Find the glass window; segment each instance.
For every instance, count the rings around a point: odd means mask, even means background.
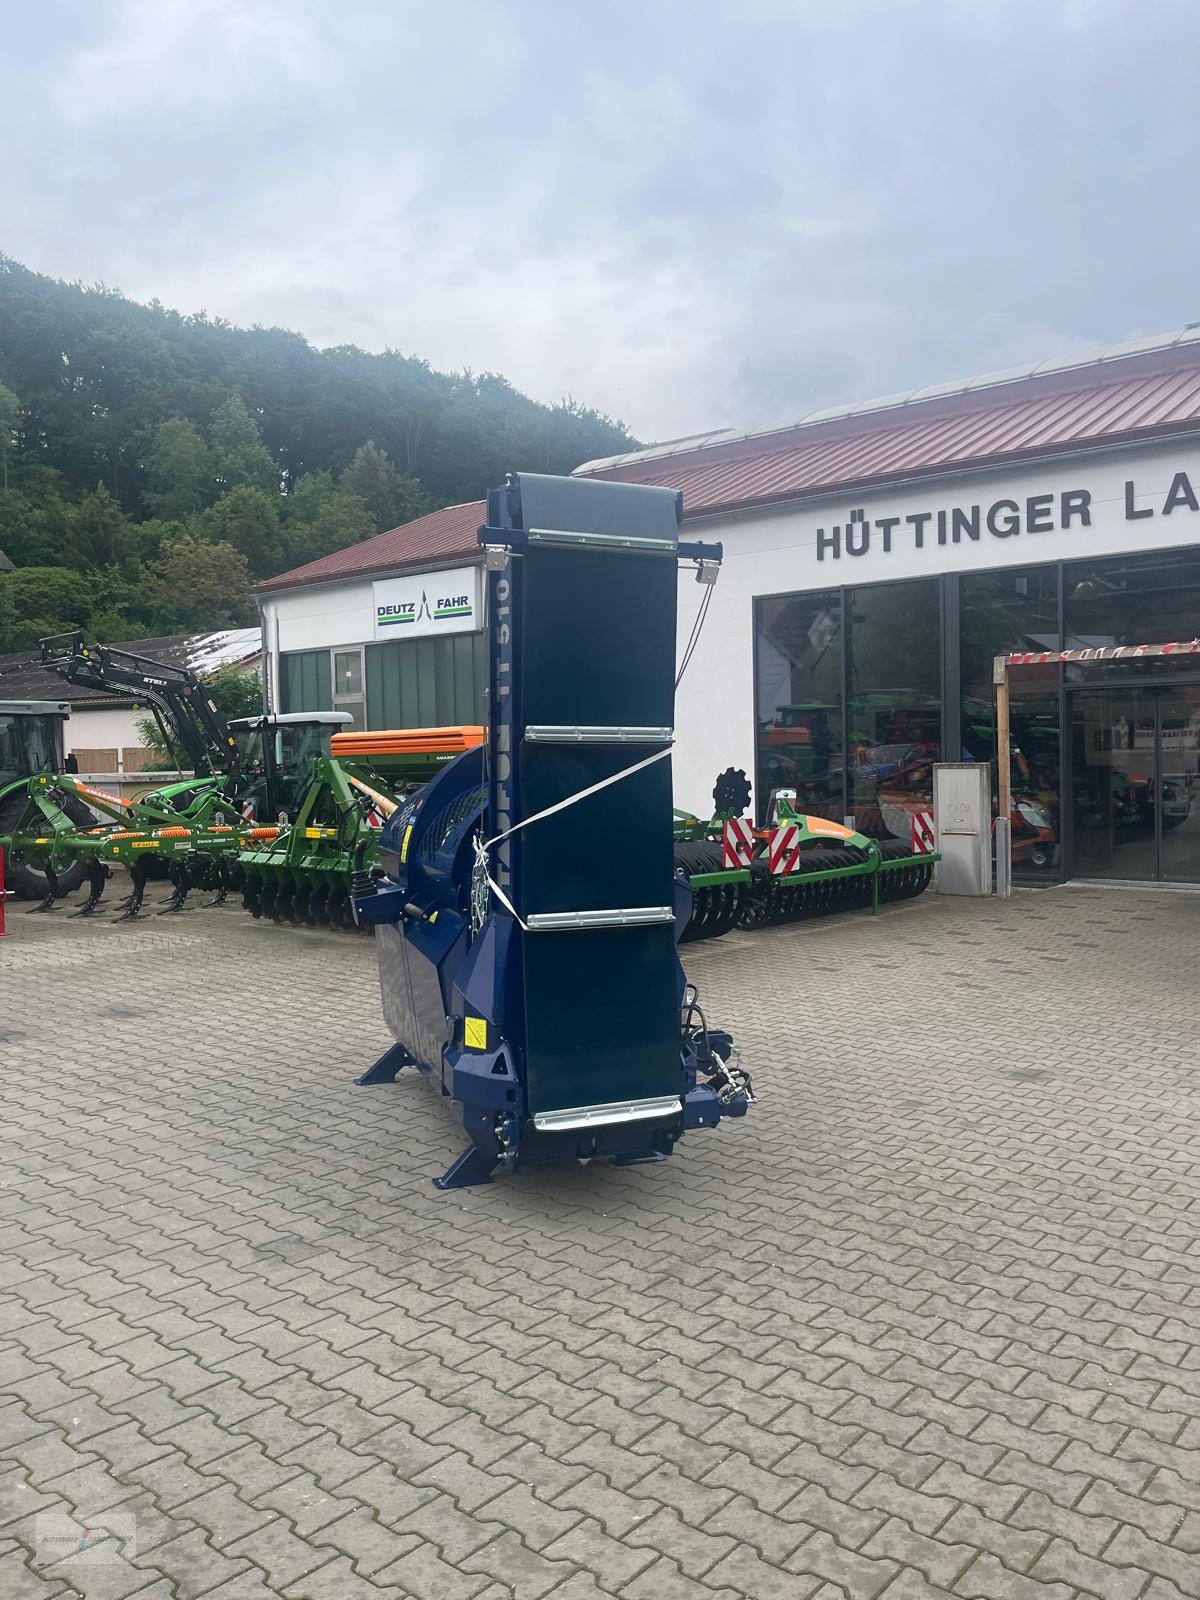
[[[1161,552],[1096,562],[1067,563],[1063,568],[1066,648],[1076,649],[1194,639],[1200,622],[1200,548],[1177,552]],[[1181,663],[1159,658],[1140,663],[1122,663],[1122,671],[1138,675],[1171,674]],[[1103,666],[1071,665],[1067,669],[1068,682],[1094,681],[1099,673],[1111,678],[1111,672]]]
[[[940,585],[935,578],[860,587],[845,591],[848,634],[847,777],[853,826],[871,837],[911,839],[912,813],[932,809],[933,764],[940,759],[941,727]]]
[[[0,782],[8,782],[34,774],[58,771],[58,743],[60,719],[47,715],[7,713],[0,717]]]
[[[336,652],[334,658],[334,676],[333,691],[336,696],[362,697],[363,692],[362,649],[355,649],[351,651]]]
[[[839,821],[844,813],[842,735],[842,660],[843,638],[841,590],[757,599],[756,603],[756,642],[757,812],[764,822],[770,814],[772,796],[781,790],[794,790],[801,811]]]
[[[963,575],[960,580],[961,680],[964,701],[976,700],[987,706],[989,718],[994,699],[992,680],[993,658],[999,653],[1058,649],[1058,568],[1054,565]],[[1014,693],[1058,690],[1056,667],[1023,669],[1012,677]]]
[[[960,581],[960,627],[963,759],[995,762],[995,721],[992,667],[994,655],[1021,650],[1053,650],[1058,648],[1058,567],[1052,565],[964,575]],[[1017,668],[1011,675],[1012,790],[1012,848],[1014,872],[1041,874],[1058,867],[1061,810],[1058,666]],[[993,800],[995,804],[995,770],[993,764]]]

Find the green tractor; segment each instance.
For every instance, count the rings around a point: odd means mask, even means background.
[[[5,848],[5,875],[7,886],[22,896],[44,898],[49,886],[45,869],[23,854],[12,852],[12,833],[27,815],[31,789],[42,786],[53,792],[52,810],[70,828],[93,827],[97,819],[75,781],[64,771],[68,763],[64,759],[64,725],[71,712],[67,702],[23,700],[0,700],[0,848]],[[60,879],[64,893],[78,888],[85,878],[85,867],[79,862],[68,867]]]

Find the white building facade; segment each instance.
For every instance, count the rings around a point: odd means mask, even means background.
[[[269,705],[281,711],[342,710],[358,728],[479,725],[484,719],[486,672],[481,554],[475,535],[484,518],[483,504],[451,507],[272,580],[258,591],[264,654],[264,680]]]
[[[732,765],[749,774],[761,817],[775,788],[796,788],[805,809],[880,836],[902,836],[932,800],[932,765],[939,760],[992,760],[994,749],[991,661],[997,652],[1191,640],[1200,635],[1200,350],[1192,333],[1093,363],[1020,374],[810,420],[757,435],[713,436],[580,468],[581,472],[683,488],[687,536],[721,541],[726,556],[702,638],[677,696],[676,804],[706,814],[716,773]],[[1165,661],[1032,667],[1014,672],[1014,858],[1020,874],[1200,882],[1200,652]],[[703,592],[685,573],[680,589],[680,639],[688,637]]]

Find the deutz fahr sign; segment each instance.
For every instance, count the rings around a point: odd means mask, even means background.
[[[376,581],[373,585],[376,639],[404,639],[478,630],[482,625],[479,602],[479,571],[477,567],[468,567]]]

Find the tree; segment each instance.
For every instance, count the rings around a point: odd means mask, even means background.
[[[433,509],[432,499],[416,479],[399,475],[385,452],[377,447],[371,439],[357,450],[351,463],[340,476],[337,487],[345,493],[361,497],[374,523],[373,532],[381,532],[400,526]]]
[[[256,614],[250,594],[251,574],[244,555],[226,542],[214,543],[191,533],[165,546],[150,576],[149,591],[165,624],[178,631],[250,625]]]
[[[91,589],[87,579],[74,570],[60,567],[38,567],[30,566],[0,575],[0,584],[13,608],[16,622],[37,618],[61,618],[66,626],[82,626],[90,616],[92,609]]]
[[[258,669],[235,662],[229,662],[217,667],[205,675],[204,681],[213,700],[226,720],[254,715],[263,709],[262,681]]]
[[[218,487],[228,490],[244,484],[269,493],[278,493],[280,478],[279,468],[262,442],[260,426],[238,393],[233,393],[214,410],[210,432],[210,443]]]
[[[65,485],[59,474],[47,467],[23,465],[11,476],[9,490],[0,499],[0,545],[16,566],[52,566],[61,562],[67,533],[70,503],[64,496]]]
[[[308,522],[314,520],[321,507],[337,492],[332,473],[326,469],[302,474],[291,488],[286,501],[286,512],[289,521]]]
[[[310,520],[289,522],[287,529],[289,562],[293,565],[300,565],[372,537],[377,532],[374,520],[361,496],[334,491],[317,504]]]
[[[284,560],[284,545],[276,501],[261,490],[248,484],[241,484],[222,496],[211,509],[193,523],[193,531],[201,533],[215,543],[226,543],[242,553],[254,577],[267,576],[279,571]]]
[[[2,475],[0,475],[0,487],[7,495],[9,454],[13,441],[13,435],[20,417],[21,407],[17,396],[0,382],[0,462],[2,462]]]
[[[132,561],[136,554],[136,543],[120,506],[103,483],[99,485],[69,514],[63,556],[74,567],[85,570]]]
[[[136,541],[138,559],[145,565],[156,561],[161,553],[163,546],[182,536],[186,530],[186,524],[178,521],[167,521],[151,518],[133,525],[132,532]]]
[[[16,622],[16,615],[12,600],[3,581],[0,579],[0,654],[16,650],[21,647],[11,641]]]
[[[205,313],[184,316],[156,302],[136,305],[113,290],[51,280],[0,254],[0,373],[11,399],[0,399],[0,545],[19,567],[75,566],[90,574],[114,565],[132,582],[139,562],[156,567],[184,530],[221,543],[229,539],[207,519],[215,503],[241,487],[260,491],[279,513],[282,541],[272,552],[268,521],[240,508],[237,538],[259,576],[404,522],[438,505],[478,498],[510,468],[566,473],[587,458],[612,455],[634,443],[620,425],[571,400],[552,407],[534,402],[496,374],[441,373],[419,358],[392,349],[376,354],[349,346],[320,350],[284,328],[240,328]],[[135,604],[101,608],[105,624],[145,617],[149,626],[173,626],[170,615],[159,619],[143,594]],[[112,506],[92,500],[98,481],[103,483]],[[114,508],[125,516],[132,543],[126,546]],[[38,614],[42,622],[65,620],[52,610]]]
[[[159,426],[144,463],[146,485],[143,497],[146,507],[155,518],[179,521],[200,510],[210,501],[214,488],[214,468],[209,448],[195,423],[177,414]]]

